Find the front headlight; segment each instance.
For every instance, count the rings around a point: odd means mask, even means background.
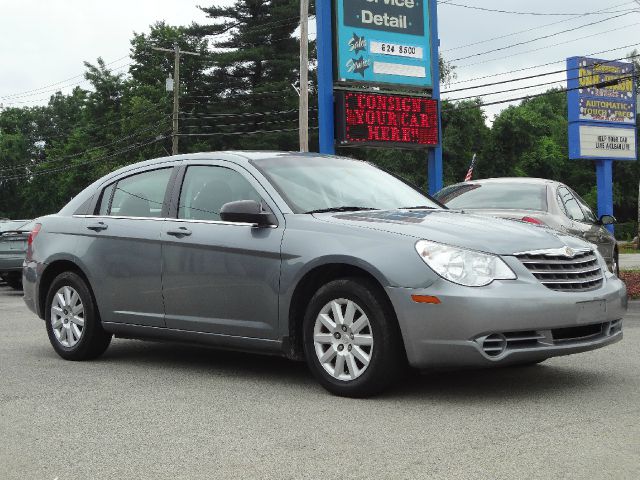
[[[495,280],[511,280],[517,278],[515,274],[500,257],[493,255],[424,240],[419,240],[415,247],[422,260],[439,275],[447,280],[460,285],[476,287],[488,285]]]

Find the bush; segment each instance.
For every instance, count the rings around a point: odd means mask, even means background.
[[[629,222],[621,223],[615,225],[615,236],[617,240],[626,241],[632,241],[638,232],[638,224],[634,221]]]

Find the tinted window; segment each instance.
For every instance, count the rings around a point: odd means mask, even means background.
[[[187,169],[181,191],[178,218],[185,219],[219,221],[221,207],[226,203],[241,200],[253,200],[262,203],[261,197],[248,181],[239,173],[228,168],[209,166],[194,166]]]
[[[4,221],[0,222],[0,232],[7,231],[13,231],[18,230],[30,221],[31,220],[7,220],[9,221]]]
[[[467,183],[469,184],[455,185],[447,188],[437,194],[436,198],[450,208],[469,209],[515,209],[547,211],[546,185],[540,185],[521,183]]]
[[[564,207],[565,212],[568,217],[576,221],[580,221],[581,222],[585,221],[584,214],[578,203],[576,199],[568,189],[564,187],[560,187],[558,190],[558,195],[560,199],[561,203]]]
[[[339,207],[354,207],[378,209],[395,209],[404,207],[425,206],[433,208],[442,208],[427,196],[397,178],[365,162],[342,158],[320,157],[303,157],[283,156],[274,158],[255,160],[254,164],[259,168],[281,194],[292,210],[296,213]]]
[[[160,217],[162,212],[165,194],[169,179],[171,175],[172,168],[163,169],[146,172],[128,177],[117,182],[110,209],[109,214],[116,216],[147,217]]]

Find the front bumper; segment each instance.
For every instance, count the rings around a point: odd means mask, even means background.
[[[534,279],[520,279],[512,281],[495,281],[488,286],[479,288],[463,287],[441,279],[426,289],[386,288],[398,318],[409,362],[414,367],[422,369],[437,367],[483,367],[534,362],[555,356],[566,355],[596,349],[622,340],[622,320],[627,308],[627,298],[625,284],[614,276],[609,276],[601,288],[587,292],[558,292],[548,289]],[[415,303],[410,297],[417,294],[435,296],[441,300],[440,304]]]

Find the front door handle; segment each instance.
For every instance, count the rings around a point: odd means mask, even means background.
[[[175,230],[170,230],[166,232],[168,236],[169,235],[174,236],[178,238],[189,236],[193,233],[185,227],[179,227],[179,229]]]
[[[99,222],[88,225],[86,228],[94,231],[97,232],[104,230],[105,230],[109,227],[103,222]]]

